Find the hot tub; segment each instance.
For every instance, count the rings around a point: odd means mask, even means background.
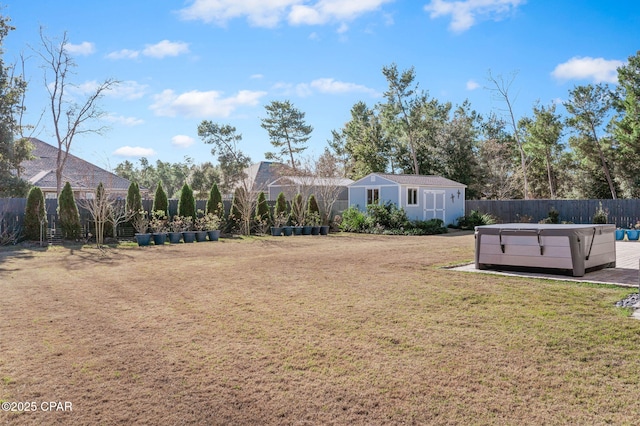
[[[480,226],[475,228],[475,269],[485,269],[499,266],[558,269],[568,271],[574,276],[584,276],[586,269],[594,269],[602,267],[615,267],[616,258],[615,249],[615,225],[576,224],[564,225],[516,223]]]

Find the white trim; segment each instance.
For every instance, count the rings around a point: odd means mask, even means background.
[[[423,220],[428,220],[432,218],[436,218],[441,219],[445,222],[446,214],[446,191],[442,190],[437,190],[423,189],[423,198],[424,202],[423,209]],[[433,195],[433,207],[431,210],[427,201],[429,195]],[[438,195],[442,197],[442,207],[440,210],[437,206],[437,199]],[[427,218],[427,213],[432,213],[432,217]],[[442,217],[439,217],[439,212],[441,212]]]

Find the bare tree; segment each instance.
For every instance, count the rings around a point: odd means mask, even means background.
[[[91,122],[100,118],[105,114],[98,106],[98,102],[106,92],[120,82],[111,78],[105,80],[92,90],[83,102],[77,103],[68,96],[67,90],[75,85],[68,80],[76,64],[66,48],[69,42],[65,31],[60,43],[56,43],[44,35],[42,27],[40,33],[42,49],[37,52],[44,64],[44,82],[49,95],[50,107],[58,149],[56,161],[56,172],[57,194],[61,192],[62,182],[62,175],[71,145],[75,136],[90,133],[101,134],[106,130],[106,126],[92,127]]]
[[[101,247],[104,242],[104,233],[105,225],[109,219],[111,207],[111,202],[102,182],[98,186],[95,193],[90,197],[78,200],[78,204],[87,211],[88,211],[94,222],[95,226],[95,230],[96,246]]]
[[[513,138],[515,140],[520,157],[520,162],[523,181],[523,193],[524,199],[529,199],[529,189],[527,171],[529,160],[524,148],[524,143],[520,135],[520,131],[515,118],[513,108],[513,100],[510,96],[509,91],[517,73],[513,73],[510,79],[506,82],[502,76],[494,77],[489,70],[488,77],[489,82],[492,83],[492,87],[488,88],[490,90],[495,94],[497,98],[506,104],[509,124],[512,126]]]

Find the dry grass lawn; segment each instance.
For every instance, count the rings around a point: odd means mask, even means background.
[[[4,249],[0,250],[0,400],[7,402],[71,401],[72,412],[0,412],[0,423],[35,425],[188,424],[233,425],[558,424],[637,424],[640,389],[640,321],[628,319],[628,312],[612,306],[633,290],[571,283],[457,272],[440,267],[473,260],[473,234],[457,233],[441,236],[409,237],[338,234],[325,237],[261,237],[159,247],[120,247],[100,251],[92,247],[52,247],[48,249]]]

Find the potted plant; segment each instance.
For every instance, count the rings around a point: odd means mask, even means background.
[[[626,230],[626,235],[628,240],[632,241],[636,241],[640,239],[640,221],[635,224],[636,225],[630,224],[629,228],[631,229]]]
[[[151,233],[148,232],[149,225],[149,221],[146,210],[141,210],[132,216],[132,224],[136,232],[135,235],[136,240],[139,246],[149,246],[151,239]]]
[[[194,229],[194,222],[191,216],[187,216],[183,218],[184,222],[184,229],[182,233],[183,241],[186,243],[191,243],[195,242],[196,236],[196,232]]]
[[[220,226],[221,220],[217,213],[208,213],[203,217],[205,218],[207,234],[209,241],[218,241],[220,234]]]
[[[311,227],[311,235],[319,235],[320,231],[320,225],[321,221],[319,213],[315,212],[310,212],[307,216],[307,222]]]
[[[271,232],[272,236],[281,236],[283,231],[283,225],[287,223],[287,218],[286,213],[281,213],[274,215],[273,221],[275,225],[271,227]]]
[[[152,235],[155,245],[164,245],[166,241],[168,228],[167,227],[167,218],[165,212],[161,210],[158,210],[153,212],[152,218],[149,223],[149,225],[152,231]]]
[[[180,242],[182,238],[182,232],[186,230],[184,219],[182,216],[175,215],[170,223],[169,221],[169,229],[168,236],[170,243],[175,244]]]
[[[313,194],[309,196],[307,208],[307,224],[312,227],[311,234],[314,235],[319,235],[320,230],[321,218],[318,204],[314,195]]]
[[[195,238],[197,242],[201,242],[206,241],[207,237],[207,233],[208,227],[206,216],[202,210],[198,210],[198,216],[194,222]]]

